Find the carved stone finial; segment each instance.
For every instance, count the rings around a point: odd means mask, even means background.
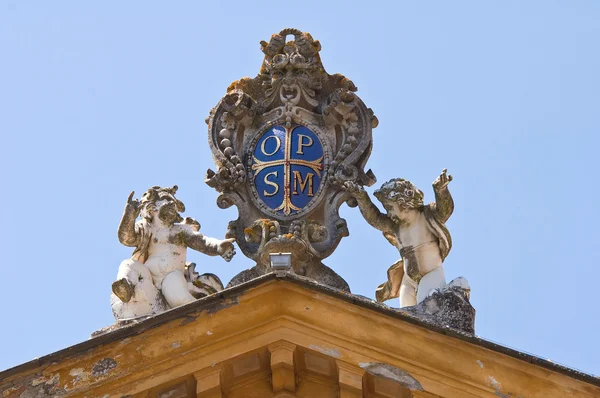
[[[216,203],[223,208],[237,205],[240,218],[230,223],[227,236],[235,237],[243,253],[256,262],[256,266],[234,278],[229,285],[236,284],[270,271],[269,253],[286,252],[292,253],[292,267],[294,272],[349,292],[346,282],[321,262],[331,254],[348,231],[345,220],[339,216],[338,209],[344,203],[355,205],[354,199],[343,188],[345,181],[368,186],[376,182],[372,171],[363,171],[372,147],[372,129],[378,124],[373,111],[365,106],[355,93],[357,86],[340,74],[330,75],[324,70],[319,54],[322,45],[308,33],[289,28],[260,43],[264,58],[258,75],[254,78],[245,78],[230,84],[226,94],[210,113],[208,119],[209,141],[217,169],[207,171],[206,183],[221,193]]]
[[[119,241],[126,246],[135,247],[132,257],[122,262],[119,268],[117,279],[112,286],[111,306],[116,320],[123,320],[156,314],[187,303],[223,288],[219,278],[212,274],[199,275],[195,270],[195,264],[186,262],[186,252],[188,247],[209,255],[219,255],[229,262],[235,253],[232,239],[219,240],[205,237],[199,232],[201,224],[189,217],[184,218],[179,214],[185,210],[184,204],[174,196],[178,188],[176,185],[171,188],[152,187],[143,194],[141,200],[133,199],[134,191],[129,196],[118,232]],[[136,221],[141,214],[141,220]]]

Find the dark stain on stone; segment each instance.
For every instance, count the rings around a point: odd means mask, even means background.
[[[117,363],[114,359],[110,358],[103,358],[95,364],[92,368],[92,375],[96,377],[103,376],[107,374],[113,369],[117,367]]]
[[[56,397],[66,395],[67,393],[65,389],[57,387],[59,379],[58,374],[48,379],[48,376],[43,376],[42,372],[38,372],[14,381],[8,384],[4,384],[0,387],[1,397],[6,398],[29,397]]]
[[[214,314],[222,310],[239,304],[237,297],[230,297],[228,298],[223,298],[219,301],[216,302],[201,312],[197,314],[185,315],[183,320],[180,324],[181,327],[195,321],[196,319],[200,317],[202,313],[206,313],[210,315]]]
[[[183,326],[188,324],[194,321],[198,318],[199,314],[198,316],[187,315],[183,318],[185,319],[180,323],[180,326]]]
[[[55,384],[47,384],[45,383],[41,385],[45,395],[48,396],[52,396],[54,397],[62,395],[66,395],[66,390],[63,388],[55,388]]]
[[[222,310],[239,304],[238,299],[237,297],[233,297],[229,298],[225,298],[206,309],[207,314],[214,314]]]
[[[400,253],[405,265],[406,273],[409,277],[417,283],[421,280],[422,276],[419,270],[419,264],[416,255],[414,246],[406,246],[401,249]]]
[[[185,242],[186,238],[186,236],[184,232],[177,232],[179,233],[169,235],[168,239],[168,243],[174,244],[180,246],[187,246]]]
[[[21,397],[25,391],[26,387],[25,386],[22,386],[18,387],[12,387],[5,389],[0,389],[2,392],[2,397],[8,398],[12,398]]]

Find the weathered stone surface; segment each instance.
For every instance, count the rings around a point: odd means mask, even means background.
[[[247,282],[251,280],[259,277],[268,273],[268,272],[259,269],[257,265],[252,268],[242,271],[233,277],[227,285],[226,287],[228,288]]]
[[[464,278],[458,278],[449,284],[445,288],[433,290],[422,302],[415,306],[408,307],[404,307],[401,311],[418,317],[441,327],[447,327],[459,330],[474,335],[475,319],[476,312],[470,303],[470,290]]]
[[[116,330],[126,326],[131,326],[136,324],[140,322],[153,316],[153,314],[148,314],[150,315],[140,316],[136,318],[120,319],[116,319],[115,323],[92,332],[90,338],[94,338],[102,335]]]
[[[188,247],[211,256],[219,255],[229,262],[234,254],[233,238],[222,240],[206,237],[199,232],[201,224],[189,217],[184,219],[179,213],[185,211],[185,205],[174,197],[178,187],[162,188],[156,186],[149,189],[142,197],[140,201],[133,199],[133,191],[129,196],[118,232],[119,241],[126,246],[135,247],[132,257],[122,262],[119,268],[117,279],[112,285],[111,306],[116,320],[133,319],[163,312],[167,310],[190,302],[223,289],[223,285],[217,276],[213,274],[199,275],[195,270],[196,264],[186,262],[186,253]],[[141,220],[137,220],[141,214]]]
[[[92,397],[152,397],[171,390],[184,381],[191,386],[187,397],[212,396],[201,393],[213,388],[223,397],[273,397],[273,364],[281,371],[281,363],[287,363],[287,380],[297,381],[296,395],[300,398],[339,398],[351,386],[360,391],[350,397],[493,397],[498,396],[564,398],[567,391],[572,397],[591,398],[600,396],[600,379],[556,364],[550,361],[511,349],[452,328],[441,327],[405,311],[392,309],[382,304],[326,286],[311,279],[284,272],[264,276],[117,330],[5,371],[0,371],[0,398],[47,396]]]
[[[327,286],[349,293],[351,292],[349,286],[346,281],[342,278],[330,268],[319,262],[315,263],[311,263],[307,268],[303,276],[309,278]],[[271,268],[256,266],[238,273],[228,284],[227,288],[235,286],[271,272],[272,272]]]
[[[357,88],[350,80],[339,74],[330,75],[324,69],[319,54],[322,46],[307,33],[294,29],[285,29],[271,37],[269,42],[260,42],[265,60],[256,78],[244,78],[231,84],[222,100],[212,109],[208,118],[209,141],[217,171],[208,170],[205,181],[220,193],[217,202],[221,209],[236,205],[240,218],[231,222],[226,236],[235,238],[243,254],[255,262],[255,267],[233,278],[229,285],[234,285],[270,271],[269,254],[291,252],[293,272],[346,291],[348,286],[335,272],[323,265],[321,261],[332,254],[342,238],[349,235],[345,220],[339,216],[338,210],[342,204],[356,205],[354,199],[343,188],[344,182],[350,181],[369,186],[376,182],[372,171],[363,171],[372,148],[372,130],[378,123],[373,113],[356,95]]]
[[[424,206],[424,194],[409,181],[399,178],[392,179],[384,184],[375,193],[376,198],[381,202],[388,214],[383,214],[371,200],[364,187],[354,182],[349,181],[344,184],[345,188],[356,200],[362,214],[370,225],[383,232],[387,240],[399,250],[402,258],[388,269],[388,281],[378,287],[376,294],[378,301],[385,301],[399,296],[401,307],[411,306],[420,303],[432,289],[445,287],[446,283],[442,264],[452,246],[451,236],[445,224],[453,212],[454,206],[452,197],[447,187],[452,178],[445,168],[433,183],[436,202]]]

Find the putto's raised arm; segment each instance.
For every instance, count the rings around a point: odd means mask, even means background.
[[[449,219],[453,212],[454,208],[454,204],[453,199],[448,189],[449,182],[452,181],[452,176],[447,174],[447,169],[443,169],[442,173],[438,177],[432,184],[434,190],[436,202],[431,207],[440,221],[444,223]]]
[[[395,234],[397,227],[391,219],[385,214],[383,214],[371,200],[368,194],[363,187],[353,182],[346,182],[344,186],[347,192],[348,192],[357,200],[358,206],[363,216],[368,223],[375,228],[387,234]]]
[[[135,229],[135,223],[137,218],[140,213],[140,204],[137,199],[133,199],[134,191],[132,191],[129,196],[127,202],[118,230],[118,236],[120,243],[126,246],[134,247],[139,245],[139,235]]]

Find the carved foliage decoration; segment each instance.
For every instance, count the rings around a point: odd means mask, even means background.
[[[376,181],[371,171],[363,171],[372,148],[372,128],[377,127],[377,119],[355,93],[357,88],[350,80],[339,74],[330,75],[324,69],[319,54],[322,45],[308,34],[295,29],[286,29],[271,37],[269,42],[261,42],[264,59],[259,73],[254,79],[246,78],[233,82],[228,88],[227,93],[211,111],[208,118],[209,140],[217,171],[208,170],[205,183],[219,191],[218,204],[222,209],[236,204],[240,218],[230,222],[228,236],[235,237],[243,253],[255,261],[260,269],[267,270],[269,252],[292,252],[295,271],[302,274],[310,273],[309,268],[329,256],[348,232],[345,220],[339,217],[338,208],[345,202],[356,205],[341,187],[346,180],[369,186]]]

